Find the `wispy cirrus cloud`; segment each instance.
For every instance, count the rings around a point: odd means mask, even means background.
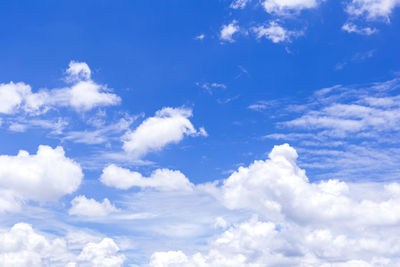
[[[312,169],[329,170],[329,175],[325,172],[324,176],[350,177],[365,178],[364,174],[368,173],[370,178],[393,179],[399,175],[396,166],[400,160],[397,156],[398,134],[400,127],[400,106],[396,103],[399,98],[398,91],[400,87],[399,78],[388,81],[356,86],[336,86],[316,91],[308,103],[292,108],[289,112],[294,118],[289,120],[278,122],[277,126],[290,132],[278,132],[267,134],[267,138],[294,142],[301,153],[305,155],[302,165]],[[375,171],[381,168],[382,164],[386,164],[385,172]],[[323,159],[324,164],[317,163]]]

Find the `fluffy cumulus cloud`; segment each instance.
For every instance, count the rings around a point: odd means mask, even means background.
[[[262,3],[265,9],[268,13],[281,14],[286,14],[289,12],[296,12],[300,11],[304,9],[316,8],[321,1],[317,0],[266,0]]]
[[[253,27],[252,29],[253,31],[256,35],[257,39],[264,37],[270,40],[274,43],[285,42],[290,41],[292,37],[300,36],[303,33],[301,32],[290,31],[280,26],[277,22],[273,21],[271,22],[270,22],[268,26],[263,26]]]
[[[174,108],[166,107],[156,112],[155,116],[148,118],[139,125],[136,129],[125,134],[123,138],[123,149],[127,152],[136,157],[141,157],[152,151],[159,151],[168,144],[180,142],[185,136],[190,136],[207,135],[204,129],[201,128],[197,131],[192,124],[189,119],[192,115],[192,110],[185,108]]]
[[[326,180],[318,182],[310,182],[302,169],[297,166],[297,153],[293,148],[286,144],[274,147],[266,161],[256,161],[248,167],[241,167],[222,183],[213,194],[229,209],[239,211],[249,211],[254,214],[250,219],[233,224],[210,241],[207,249],[190,255],[182,251],[155,252],[150,259],[150,266],[395,266],[399,264],[398,254],[400,250],[398,234],[400,218],[398,210],[400,205],[400,183],[367,183],[347,183],[337,180]]]
[[[90,243],[85,246],[82,251],[78,257],[78,260],[91,263],[91,266],[100,267],[115,267],[122,266],[125,260],[125,256],[121,254],[118,254],[119,248],[113,240],[109,238],[104,238],[101,242],[97,243]]]
[[[71,255],[69,255],[66,241],[60,238],[52,239],[46,237],[34,231],[30,225],[25,223],[17,223],[10,230],[0,233],[0,266],[17,266],[24,267],[30,266],[34,267],[45,266],[60,266],[61,263],[67,264]]]
[[[89,199],[84,196],[81,195],[74,198],[71,202],[71,207],[69,211],[69,215],[74,215],[92,217],[100,217],[109,215],[111,213],[118,211],[118,209],[113,205],[110,202],[106,197],[103,201],[104,202],[98,202],[94,199]]]
[[[233,42],[234,42],[233,36],[237,33],[238,33],[240,29],[238,25],[236,20],[235,19],[232,23],[225,25],[223,25],[221,30],[220,33],[220,38],[222,41]]]
[[[17,83],[11,82],[7,84],[0,84],[0,113],[7,114],[11,114],[15,112],[23,103],[26,98],[32,94],[30,86],[25,84],[21,82]]]
[[[30,267],[53,266],[85,266],[110,267],[115,267],[122,266],[126,256],[119,254],[119,248],[115,242],[109,238],[105,238],[98,243],[92,242],[86,244],[77,256],[74,250],[69,247],[69,240],[65,238],[56,238],[47,236],[34,230],[30,224],[22,223],[16,223],[11,229],[0,232],[0,266]]]
[[[56,200],[62,196],[68,194],[73,193],[79,186],[83,177],[83,174],[79,164],[66,157],[62,147],[52,148],[48,146],[39,146],[37,153],[31,155],[26,151],[21,150],[16,156],[0,155],[0,189],[10,193],[10,198],[12,195],[16,198],[39,201],[47,201]]]
[[[356,17],[364,17],[369,20],[373,20],[382,19],[388,20],[394,8],[400,5],[400,0],[352,0],[347,3],[346,8],[346,12],[350,15]]]
[[[91,71],[87,64],[83,62],[77,62],[71,61],[67,70],[65,81],[71,85],[64,88],[48,90],[43,89],[37,92],[33,92],[30,86],[22,82],[16,83],[11,82],[7,84],[0,84],[0,113],[9,114],[13,114],[22,111],[31,114],[38,114],[46,112],[51,108],[64,107],[70,107],[78,111],[86,111],[99,106],[106,106],[119,104],[121,99],[110,91],[105,85],[95,83],[91,78]]]
[[[176,171],[167,169],[158,169],[152,172],[151,177],[144,177],[138,172],[134,172],[124,168],[119,167],[113,164],[105,168],[101,176],[100,181],[104,184],[108,186],[113,187],[120,189],[128,189],[132,187],[148,188],[152,188],[163,191],[174,191],[178,190],[185,191],[190,191],[193,189],[193,185],[180,171]]]

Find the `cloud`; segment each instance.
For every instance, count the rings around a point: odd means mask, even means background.
[[[227,25],[223,25],[221,30],[220,33],[220,38],[222,41],[233,42],[234,42],[233,35],[235,35],[238,31],[239,33],[239,27],[236,20],[233,20],[232,23],[231,23]]]
[[[199,35],[194,37],[195,40],[203,40],[205,38],[205,34],[201,34]]]
[[[127,169],[119,167],[113,164],[111,164],[103,170],[100,180],[103,184],[120,189],[128,189],[135,186],[142,188],[152,188],[163,191],[175,191],[173,190],[189,191],[193,190],[193,186],[185,176],[180,171],[176,171],[167,169],[158,169],[154,171],[149,177],[143,177],[140,173],[131,171]]]
[[[298,12],[304,9],[308,9],[315,8],[318,6],[321,1],[317,0],[264,0],[263,5],[264,9],[269,13],[271,13],[279,15],[284,15],[289,13],[290,12]]]
[[[45,266],[50,266],[61,262],[67,263],[69,258],[67,246],[65,240],[58,238],[51,240],[42,235],[35,232],[29,224],[23,223],[16,224],[8,231],[0,233],[0,266],[30,266],[34,267]]]
[[[215,83],[217,82],[209,83],[210,82],[202,83],[196,82],[196,86],[197,86],[203,89],[211,95],[213,94],[214,89],[225,89],[228,87],[225,84],[221,83]]]
[[[14,192],[19,197],[26,200],[47,201],[56,200],[64,195],[73,193],[79,186],[83,178],[83,174],[79,164],[66,157],[62,147],[57,147],[54,149],[48,146],[40,145],[36,154],[31,155],[26,151],[20,150],[17,156],[0,155],[0,188]]]
[[[126,133],[123,138],[123,149],[127,152],[136,157],[141,157],[152,151],[159,151],[168,144],[180,142],[185,136],[191,136],[206,135],[205,129],[198,131],[196,130],[188,118],[192,117],[192,110],[185,108],[174,108],[166,107],[156,112],[155,116],[148,118],[134,130]]]
[[[24,223],[16,223],[11,229],[0,232],[0,266],[25,266],[29,267],[50,266],[82,266],[79,264],[101,267],[115,267],[122,266],[125,259],[124,255],[118,253],[119,248],[113,240],[109,238],[105,238],[98,243],[92,242],[86,244],[81,251],[81,253],[77,256],[71,247],[72,241],[67,238],[56,238],[45,235],[34,230],[30,224]]]
[[[90,217],[100,217],[109,215],[110,213],[117,212],[118,210],[115,206],[111,204],[109,200],[106,197],[102,202],[98,202],[94,199],[89,199],[84,196],[81,195],[76,197],[71,201],[71,205],[72,205],[69,211],[69,215],[74,215]]]
[[[71,61],[67,70],[65,79],[71,86],[59,89],[47,90],[43,89],[35,93],[32,91],[30,86],[21,82],[17,83],[0,84],[0,113],[9,114],[14,114],[18,112],[23,111],[29,114],[33,115],[47,112],[50,108],[65,107],[70,107],[78,111],[87,111],[96,107],[103,106],[107,106],[119,104],[121,100],[118,96],[110,92],[106,85],[101,85],[94,82],[91,78],[91,72],[87,64],[83,62],[77,62]]]
[[[84,80],[90,80],[91,76],[91,71],[87,63],[83,62],[78,62],[72,61],[69,63],[69,67],[66,71],[67,76],[66,77],[66,81],[72,83],[78,82]]]
[[[396,183],[347,183],[334,179],[322,181],[310,182],[304,171],[296,165],[297,153],[289,144],[275,146],[269,155],[269,159],[256,161],[247,167],[241,167],[223,182],[221,186],[215,188],[214,194],[227,208],[240,212],[249,211],[255,214],[248,219],[234,224],[211,239],[206,249],[189,255],[180,250],[165,252],[155,252],[150,259],[150,266],[306,266],[391,266],[399,264],[397,255],[400,251],[400,246],[395,245],[400,241],[397,234],[400,217],[396,215],[400,202],[400,184]]]
[[[0,84],[0,113],[7,114],[11,114],[15,112],[23,103],[24,99],[28,96],[32,94],[30,86],[25,84],[21,82],[17,83],[11,82],[7,84]]]
[[[90,262],[91,266],[102,267],[115,267],[122,266],[125,260],[125,256],[121,254],[118,254],[119,248],[113,240],[109,238],[104,238],[101,242],[97,243],[90,243],[85,246],[82,251],[78,257],[78,260],[83,261]]]
[[[342,30],[347,32],[350,33],[355,33],[363,35],[371,35],[377,32],[377,29],[375,28],[367,27],[361,28],[358,26],[352,23],[347,22],[342,26]]]
[[[258,40],[259,39],[263,37],[264,37],[270,40],[274,43],[284,42],[288,42],[290,41],[292,37],[296,37],[302,35],[302,32],[289,31],[282,27],[276,22],[272,21],[267,27],[263,26],[253,27],[252,30],[256,35]]]
[[[230,8],[235,9],[241,9],[245,8],[245,6],[252,0],[235,0],[231,3]]]
[[[65,156],[64,151],[62,147],[57,147],[54,149],[48,146],[39,146],[37,153],[31,156],[27,151],[20,150],[17,156],[0,155],[0,188],[13,191],[15,194],[24,199],[40,201],[56,200],[64,195],[73,193],[79,186],[83,178],[83,174],[79,164],[70,159]]]
[[[152,254],[150,261],[150,267],[160,267],[171,266],[175,266],[179,267],[180,266],[185,266],[181,264],[187,264],[188,260],[185,254],[181,251],[170,251],[166,252],[156,252]]]
[[[93,130],[75,131],[69,131],[64,134],[63,140],[69,140],[75,143],[92,144],[99,144],[108,142],[112,138],[116,138],[115,135],[127,130],[128,130],[131,125],[136,118],[137,117],[126,117],[121,119],[115,123],[108,125],[96,125],[97,129]]]
[[[286,107],[288,120],[283,119],[275,125],[279,132],[273,133],[278,135],[266,135],[272,138],[280,136],[281,140],[291,141],[303,155],[301,165],[308,168],[316,177],[324,179],[334,177],[345,179],[394,179],[398,178],[397,166],[400,162],[397,146],[399,138],[398,131],[400,127],[400,107],[397,103],[400,98],[398,94],[399,78],[387,81],[361,85],[344,86],[340,85],[316,91],[306,102],[296,106]],[[354,60],[360,60],[373,54],[371,53],[355,55]],[[296,134],[297,138],[292,138]]]
[[[247,108],[256,111],[262,111],[273,107],[277,105],[278,103],[278,101],[270,100],[271,101],[266,101],[260,100],[255,103],[248,106]]]
[[[392,12],[394,8],[400,5],[400,0],[352,0],[347,3],[345,8],[346,12],[350,15],[354,17],[364,17],[368,20],[375,20],[384,19],[389,21],[389,17]]]

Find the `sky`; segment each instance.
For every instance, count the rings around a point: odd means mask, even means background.
[[[278,0],[146,1],[69,0],[15,1],[4,0],[0,5],[0,266],[68,266],[228,267],[297,266],[307,267],[376,266],[400,266],[400,0]]]

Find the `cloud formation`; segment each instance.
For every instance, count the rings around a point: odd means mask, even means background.
[[[348,23],[350,22],[346,23],[342,26],[342,30],[347,32],[350,33],[355,33],[363,35],[371,35],[377,32],[377,28],[365,27],[362,28],[352,23]]]
[[[103,170],[100,180],[103,184],[120,189],[128,189],[132,187],[148,188],[152,188],[163,191],[173,191],[177,190],[184,191],[189,191],[193,190],[193,186],[187,178],[180,171],[176,171],[167,169],[158,169],[152,172],[151,177],[144,177],[138,172],[133,172],[127,169],[119,167],[113,164],[111,164]]]
[[[32,267],[51,266],[88,266],[86,265],[101,267],[115,267],[122,266],[125,259],[124,255],[118,253],[119,248],[115,242],[109,238],[105,238],[98,243],[92,242],[86,244],[78,256],[69,246],[69,239],[49,237],[34,230],[30,224],[22,223],[16,223],[11,229],[0,232],[0,266],[28,266]]]
[[[64,88],[48,90],[44,89],[37,92],[33,92],[30,86],[21,82],[17,83],[11,82],[7,84],[0,84],[0,113],[9,114],[14,114],[21,111],[33,115],[47,112],[49,109],[61,107],[70,107],[77,111],[87,111],[96,107],[103,106],[107,106],[119,104],[121,100],[118,96],[110,92],[106,85],[101,85],[94,82],[91,78],[91,71],[87,64],[83,62],[77,62],[71,61],[67,70],[65,80],[70,86]]]
[[[239,32],[239,27],[236,20],[233,20],[230,24],[224,25],[223,25],[221,30],[220,33],[220,38],[222,41],[233,42],[234,42],[233,35],[234,35]]]
[[[116,243],[112,239],[108,238],[104,238],[101,242],[97,243],[88,243],[82,250],[82,251],[78,257],[78,261],[90,262],[91,266],[106,267],[117,267],[122,266],[125,260],[125,256],[121,254],[118,254],[119,248]]]
[[[7,190],[14,193],[17,198],[28,200],[43,201],[52,201],[56,200],[64,195],[73,193],[79,186],[83,178],[83,174],[79,164],[66,157],[62,147],[53,148],[41,145],[39,146],[36,154],[30,155],[27,151],[21,150],[16,156],[0,155],[0,189]]]
[[[286,42],[290,41],[292,37],[296,37],[303,34],[301,33],[303,32],[290,31],[284,28],[274,21],[271,21],[268,26],[263,26],[253,27],[252,29],[255,34],[256,34],[258,40],[259,39],[263,37],[264,37],[272,41],[273,43]]]
[[[266,0],[263,2],[263,6],[266,11],[266,12],[275,14],[280,15],[288,14],[288,12],[298,12],[304,9],[316,8],[321,1],[319,0],[270,0]]]
[[[74,198],[71,202],[71,207],[69,210],[69,215],[74,215],[90,217],[100,217],[109,215],[111,213],[119,211],[115,206],[110,203],[109,199],[105,198],[102,202],[98,202],[94,199],[91,198],[89,199],[82,195],[81,195]]]
[[[204,136],[208,135],[202,127],[197,131],[192,124],[189,119],[192,115],[192,110],[185,108],[174,108],[166,107],[156,112],[155,116],[148,118],[139,125],[134,131],[130,131],[125,134],[123,138],[123,149],[131,155],[137,157],[142,157],[148,153],[154,151],[159,151],[167,145],[173,143],[178,143],[186,136],[196,136],[200,135]]]
[[[364,85],[344,86],[340,85],[322,89],[315,92],[306,104],[294,105],[285,108],[290,116],[289,120],[284,119],[277,123],[280,133],[267,134],[266,138],[289,141],[296,146],[303,155],[301,165],[313,170],[324,170],[324,175],[317,178],[325,179],[329,177],[335,177],[343,179],[366,179],[394,179],[398,177],[397,165],[400,163],[400,159],[397,155],[398,133],[400,123],[398,99],[399,78],[386,81]]]
[[[222,186],[217,188],[215,195],[228,209],[239,211],[251,211],[254,215],[249,219],[232,225],[210,241],[207,250],[188,255],[181,250],[165,252],[155,252],[150,259],[150,266],[299,266],[393,266],[399,263],[397,255],[400,250],[397,234],[400,217],[396,215],[400,202],[400,184],[396,183],[377,184],[347,183],[337,180],[329,180],[317,182],[310,182],[301,168],[296,165],[297,153],[293,148],[286,144],[279,146],[275,146],[266,161],[256,161],[248,167],[241,167],[223,182]]]
[[[396,7],[400,5],[400,0],[352,0],[347,3],[345,10],[348,14],[355,17],[364,17],[368,20],[373,20],[384,19],[388,21],[390,15],[394,9]]]

